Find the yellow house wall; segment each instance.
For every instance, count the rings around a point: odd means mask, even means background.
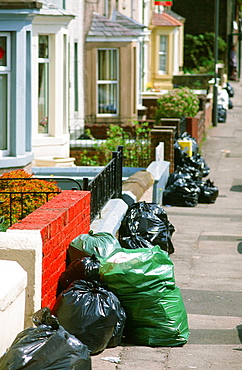
[[[150,81],[155,89],[160,90],[169,90],[173,88],[172,79],[174,68],[174,54],[173,56],[174,48],[174,27],[163,27],[154,27],[152,31],[150,42],[151,42],[150,47]],[[158,67],[159,37],[160,35],[164,35],[168,37],[167,60],[167,74],[158,74]],[[181,30],[179,30],[179,49],[177,50],[178,54],[179,62],[179,67],[183,68],[182,67],[183,61],[183,38]]]

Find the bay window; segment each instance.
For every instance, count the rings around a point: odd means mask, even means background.
[[[38,84],[38,131],[40,133],[49,134],[49,124],[48,120],[49,116],[49,65],[50,61],[49,56],[49,35],[39,35],[39,41],[38,46],[39,44],[38,61],[38,71],[39,75]]]
[[[97,88],[97,92],[98,100],[97,104],[98,106],[97,111],[99,115],[118,115],[118,49],[98,49],[98,69],[97,76],[98,74]]]
[[[9,154],[9,100],[10,90],[9,92],[10,84],[10,74],[11,70],[10,59],[10,33],[6,33],[0,32],[0,113],[1,111],[0,118],[0,151],[2,155]]]
[[[163,35],[160,35],[159,38],[159,42],[158,61],[158,73],[161,74],[166,74],[167,72],[167,36]]]

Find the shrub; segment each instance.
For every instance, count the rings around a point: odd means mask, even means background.
[[[180,118],[184,116],[189,117],[194,117],[197,113],[199,109],[199,100],[196,94],[195,94],[187,87],[181,87],[183,88],[178,88],[170,90],[169,92],[161,96],[157,101],[158,108],[157,109],[155,115],[156,120],[159,121],[160,118]]]
[[[8,228],[10,224],[17,222],[47,202],[47,198],[45,193],[48,193],[48,201],[61,191],[57,186],[55,181],[40,180],[27,173],[23,170],[16,170],[3,174],[0,178],[0,204],[1,202],[0,215],[1,225],[0,230],[3,231]],[[13,193],[10,200],[9,192]],[[11,205],[11,211],[9,210]]]
[[[191,73],[214,73],[214,52],[215,34],[211,32],[207,32],[203,34],[197,35],[186,34],[184,38],[184,71]],[[221,59],[225,58],[223,54],[226,50],[227,45],[225,41],[220,37],[218,37],[218,46],[219,58]]]

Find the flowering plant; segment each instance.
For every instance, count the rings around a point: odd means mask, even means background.
[[[176,88],[171,90],[167,93],[161,96],[157,101],[158,107],[155,114],[157,121],[161,118],[179,118],[183,116],[190,117],[194,117],[197,113],[199,109],[199,100],[196,94],[195,94],[187,87],[180,88]]]
[[[61,191],[58,187],[55,181],[48,181],[34,178],[23,170],[15,170],[0,176],[1,179],[0,184],[0,224],[6,223],[6,229],[12,220],[12,224],[20,220],[41,206],[56,195]]]

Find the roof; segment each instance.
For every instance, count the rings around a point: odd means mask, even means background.
[[[172,27],[181,26],[182,24],[180,21],[169,14],[165,12],[161,12],[163,13],[153,13],[152,17],[151,24],[155,26],[168,26]]]
[[[59,8],[50,0],[39,0],[40,3],[42,3],[42,8],[39,13],[41,15],[62,16],[74,16],[73,14],[65,10],[66,9]]]
[[[92,41],[97,38],[101,39],[102,38],[119,38],[119,41],[123,41],[121,39],[133,38],[137,38],[140,34],[143,27],[142,25],[129,18],[124,16],[120,13],[113,14],[113,19],[110,19],[95,12],[93,12],[92,20],[90,28],[87,37],[87,41]]]
[[[3,0],[5,1],[0,1],[0,8],[3,9],[32,9],[36,8],[38,9],[42,7],[42,3],[40,1],[24,0]]]
[[[184,22],[186,21],[186,18],[176,13],[169,8],[167,8],[166,11],[167,14],[171,15],[171,16],[179,21]]]
[[[132,29],[142,29],[146,27],[146,26],[140,23],[133,19],[128,17],[121,13],[115,10],[113,11],[112,20],[118,21],[117,22],[125,27]]]

